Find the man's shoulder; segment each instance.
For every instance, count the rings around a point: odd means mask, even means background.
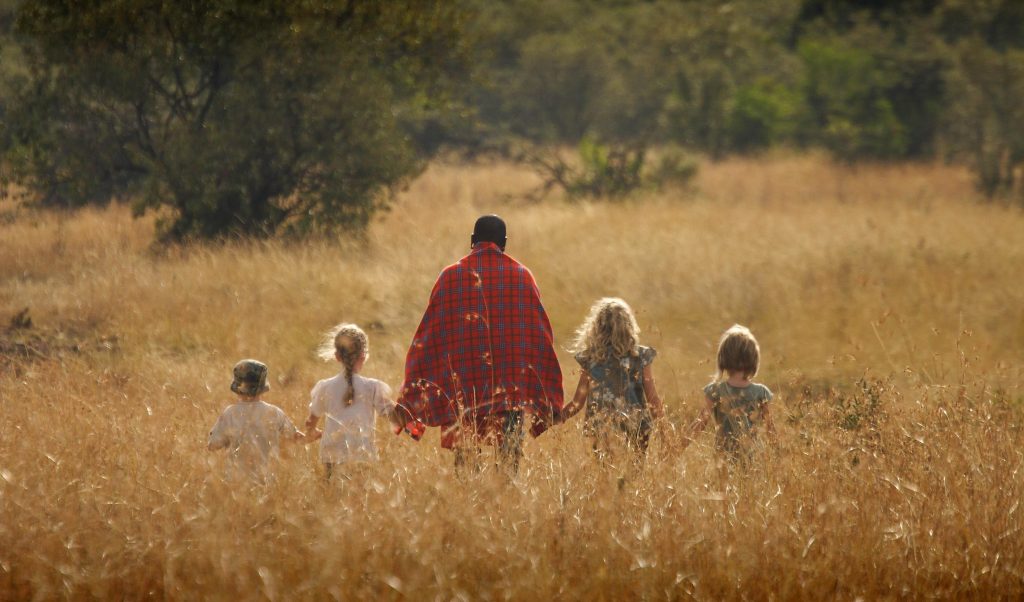
[[[492,265],[500,266],[505,272],[519,273],[522,277],[532,279],[532,273],[525,265],[506,253],[494,253],[486,255],[486,260]]]
[[[483,253],[469,253],[454,263],[442,269],[439,276],[439,281],[449,277],[463,276],[467,271],[471,272],[482,266],[499,266],[503,269],[521,273],[525,276],[532,278],[532,274],[526,266],[511,256],[501,252],[487,252]]]
[[[467,269],[468,263],[472,255],[466,255],[457,261],[443,268],[440,272],[437,280],[440,282],[457,276]]]

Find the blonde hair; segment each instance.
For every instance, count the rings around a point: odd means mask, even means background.
[[[575,353],[582,355],[592,362],[600,363],[610,358],[619,359],[637,354],[640,330],[633,311],[625,301],[619,298],[602,298],[592,306],[587,317],[576,333],[576,337],[571,349]]]
[[[725,331],[719,341],[717,356],[718,378],[728,373],[742,373],[748,379],[756,375],[758,370],[760,354],[759,345],[755,337],[747,327],[735,324]]]
[[[369,356],[369,347],[368,338],[365,332],[355,324],[341,323],[325,333],[323,341],[318,350],[318,356],[325,361],[338,360],[344,365],[348,387],[345,400],[346,405],[351,405],[354,399],[353,370],[356,363],[362,358]]]

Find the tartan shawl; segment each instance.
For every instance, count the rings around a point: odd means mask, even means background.
[[[531,272],[492,243],[477,243],[470,254],[441,272],[431,292],[429,303],[408,351],[405,367],[405,379],[396,404],[414,420],[429,426],[450,426],[456,424],[484,424],[487,417],[504,412],[521,410],[534,416],[532,435],[537,436],[550,425],[561,421],[563,395],[561,371],[553,346],[552,330]]]

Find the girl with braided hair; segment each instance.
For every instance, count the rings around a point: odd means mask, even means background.
[[[319,381],[312,389],[307,428],[311,431],[315,429],[321,417],[326,418],[320,445],[320,456],[325,468],[326,475],[329,480],[338,464],[374,462],[378,459],[374,438],[374,424],[377,413],[385,414],[395,426],[399,426],[390,386],[379,380],[365,377],[360,374],[369,356],[369,344],[367,334],[355,324],[342,323],[326,333],[318,355],[326,361],[337,361],[342,367],[336,376]]]

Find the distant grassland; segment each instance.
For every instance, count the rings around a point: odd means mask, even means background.
[[[432,165],[371,227],[364,238],[302,243],[269,242],[154,250],[151,219],[135,220],[121,206],[64,216],[0,207],[0,598],[105,597],[540,599],[702,598],[1019,597],[1024,593],[1024,437],[1021,432],[1024,374],[1024,220],[1022,211],[978,202],[966,171],[938,165],[840,167],[810,155],[702,164],[694,189],[645,194],[624,202],[526,203],[515,198],[538,184],[531,173],[506,165]],[[246,356],[269,363],[273,390],[266,397],[300,423],[312,384],[336,370],[313,357],[320,333],[341,320],[358,322],[370,332],[371,358],[365,373],[399,386],[405,352],[438,271],[467,252],[473,219],[485,212],[499,212],[509,224],[508,250],[536,275],[558,342],[568,396],[579,374],[565,346],[595,298],[623,296],[639,314],[643,341],[660,351],[654,370],[669,413],[642,474],[620,491],[612,474],[595,466],[576,421],[528,443],[522,472],[512,484],[491,473],[456,480],[433,431],[419,444],[378,433],[383,460],[343,488],[324,489],[314,446],[287,454],[277,484],[259,493],[230,491],[217,479],[220,457],[205,451],[205,434],[228,402],[231,365]],[[730,475],[715,466],[711,434],[681,452],[678,432],[699,412],[719,333],[736,321],[750,326],[763,346],[760,380],[775,390],[781,449],[751,473]],[[6,326],[25,307],[32,327]]]

